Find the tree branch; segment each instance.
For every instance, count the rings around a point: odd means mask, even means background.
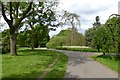
[[[21,19],[20,17],[21,22],[26,16],[31,9],[32,7],[33,2],[30,2],[29,6],[28,7],[23,13]]]
[[[13,22],[12,11],[12,2],[10,2],[10,14],[11,22]]]
[[[18,18],[18,13],[19,5],[19,1],[16,5],[16,18]]]
[[[32,13],[33,15],[33,11],[29,12],[25,17],[27,17],[31,15]]]
[[[11,20],[8,19],[5,14],[5,11],[3,3],[0,1],[2,9],[2,15],[4,19],[8,24],[11,29],[12,22],[11,24]]]

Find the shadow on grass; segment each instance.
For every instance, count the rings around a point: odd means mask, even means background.
[[[103,58],[108,59],[112,59],[112,56],[108,55],[98,55],[100,56],[96,56],[96,58]]]
[[[50,56],[54,55],[55,51],[47,50],[35,50],[27,49],[25,50],[18,50],[18,56],[26,56],[37,55],[46,56]],[[53,54],[48,54],[52,52],[53,52]]]
[[[34,57],[32,56],[38,56],[38,57],[41,56],[45,56],[45,58],[50,58],[46,56],[49,56],[53,58],[56,57],[56,52],[55,51],[47,50],[33,50],[35,51],[28,49],[26,50],[18,50],[18,56],[14,57],[15,56],[5,56],[3,59],[5,60],[12,59],[12,57],[16,59],[17,60],[25,59],[29,59],[29,55],[31,60],[32,58],[32,57],[35,58],[37,57]],[[36,80],[36,78],[40,76],[40,74],[41,76],[44,71],[44,69],[42,70],[38,69],[40,70],[33,70],[29,72],[21,71],[20,73],[16,74],[9,73],[11,74],[9,75],[3,76],[5,77],[1,80]],[[32,69],[37,68],[41,68],[41,66],[40,66],[42,62],[40,63],[36,63],[35,68],[33,65],[33,68],[31,66],[31,70]],[[47,65],[44,67],[48,66],[49,63],[45,63],[44,61],[44,65]],[[14,72],[14,69],[11,71]],[[36,60],[36,59],[32,59],[34,60]],[[49,61],[52,62],[52,60]],[[25,67],[24,64],[23,67]],[[43,59],[45,60],[44,57]],[[27,64],[29,65],[28,62]],[[19,63],[18,61],[17,63]],[[14,65],[13,67],[15,67]],[[46,60],[47,62],[47,59]],[[42,65],[43,67],[43,64]],[[33,77],[35,78],[32,78]]]
[[[108,54],[104,55],[103,54],[95,57],[97,58],[101,58],[108,59],[112,60],[112,59],[116,61],[120,61],[120,55],[112,55]]]
[[[14,75],[16,74],[11,74],[10,76],[6,76],[6,78],[1,79],[4,80],[37,80],[38,77],[37,76],[41,75],[43,73],[39,71],[32,71],[29,73],[25,73],[17,75],[19,74]],[[39,74],[40,75],[38,75],[38,74]],[[12,76],[12,77],[11,78],[11,76]],[[32,77],[33,76],[35,77]]]

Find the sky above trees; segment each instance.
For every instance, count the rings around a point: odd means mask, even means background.
[[[61,3],[59,7],[66,10],[70,12],[73,12],[79,15],[80,17],[81,25],[81,29],[79,29],[79,32],[84,32],[84,30],[85,30],[92,27],[93,22],[94,23],[96,15],[97,16],[101,17],[100,18],[100,21],[103,25],[105,22],[111,14],[117,14],[118,12],[118,3],[120,0],[68,0],[70,1],[66,0],[60,0]],[[61,28],[58,28],[54,33],[53,31],[49,33],[51,34],[49,35],[54,35],[60,32],[58,31],[61,31]],[[65,29],[70,26],[66,26],[62,29]]]
[[[85,30],[92,27],[92,23],[95,21],[95,17],[98,16],[100,17],[100,21],[103,25],[105,22],[111,14],[117,14],[118,12],[118,3],[120,0],[68,0],[70,1],[66,0],[60,0],[61,3],[60,4],[58,8],[60,9],[60,8],[68,11],[73,13],[73,12],[79,15],[80,16],[81,26],[79,30],[79,32],[82,32],[82,30]],[[55,35],[61,31],[61,29],[66,29],[70,26],[64,26],[63,28],[59,27],[56,31],[52,31],[49,33],[51,37],[52,36]],[[4,22],[4,21],[2,18],[0,21],[3,22]]]

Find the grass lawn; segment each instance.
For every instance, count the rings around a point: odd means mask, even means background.
[[[44,77],[49,78],[57,77],[62,78],[63,78],[66,70],[68,58],[66,55],[60,52],[53,51],[49,50],[35,50],[33,51],[29,49],[19,49],[18,51],[18,55],[20,56],[11,56],[8,54],[2,55],[2,77],[6,79],[7,78],[20,78],[22,79],[20,80],[24,80],[21,78],[33,78],[37,78],[43,74],[46,68],[47,70],[48,66],[48,65],[52,64],[56,58],[58,58],[56,64],[54,64],[54,66],[50,68],[50,72]]]
[[[120,68],[119,70],[120,66],[120,61],[117,61],[110,56],[106,55],[107,56],[92,56],[92,58],[96,60],[106,66],[117,72],[119,71],[120,73]]]

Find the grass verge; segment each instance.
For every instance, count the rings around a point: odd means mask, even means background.
[[[18,55],[20,56],[10,56],[9,54],[1,55],[0,56],[2,56],[2,71],[3,75],[2,73],[3,80],[7,79],[7,80],[9,79],[10,80],[10,78],[20,78],[18,79],[20,80],[20,79],[23,80],[23,78],[33,78],[32,80],[34,80],[34,78],[37,78],[41,75],[43,74],[45,69],[48,68],[49,65],[53,63],[56,58],[57,54],[59,54],[59,58],[56,64],[52,67],[51,66],[51,70],[53,70],[53,71],[52,71],[46,76],[49,76],[49,78],[53,77],[57,77],[60,76],[58,77],[63,78],[66,70],[67,62],[67,56],[64,54],[63,53],[49,50],[35,50],[33,51],[29,49],[21,49],[19,50],[18,51]],[[55,70],[59,67],[61,70],[62,68],[63,73],[58,74],[54,75],[50,75],[50,74],[54,74],[54,71]],[[63,63],[60,59],[61,58],[65,59]]]
[[[118,60],[116,60],[112,57],[114,56],[105,55],[102,55],[98,56],[92,56],[90,57],[96,60],[109,68],[115,71],[120,73],[120,68],[119,70],[120,65],[120,61]]]

